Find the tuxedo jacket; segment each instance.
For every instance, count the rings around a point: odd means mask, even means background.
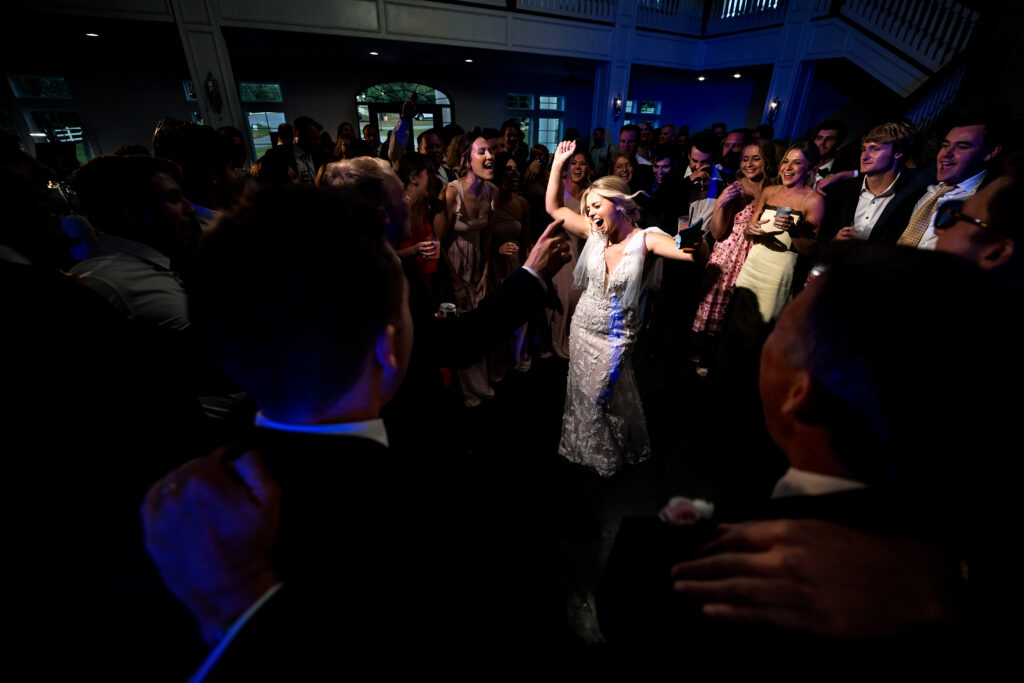
[[[928,173],[912,169],[903,169],[895,184],[893,197],[879,216],[869,236],[869,241],[895,244],[908,225],[913,213],[913,207],[924,193],[931,179]],[[832,241],[841,228],[852,225],[864,179],[860,177],[838,181],[826,189],[826,209],[818,240],[819,244],[825,245]]]
[[[466,669],[521,647],[529,651],[560,649],[571,640],[555,618],[562,607],[528,557],[522,557],[512,537],[494,522],[482,496],[450,485],[450,473],[442,457],[398,452],[358,436],[312,435],[257,429],[245,447],[257,447],[282,490],[280,528],[273,562],[284,585],[242,627],[206,680],[326,680],[369,667],[380,674]]]

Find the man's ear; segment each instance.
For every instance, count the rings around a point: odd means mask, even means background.
[[[791,381],[781,405],[780,410],[782,414],[794,415],[798,419],[805,422],[804,415],[808,414],[811,406],[812,381],[809,373],[803,370],[796,370],[791,376]]]
[[[1010,259],[1014,252],[1014,240],[1010,238],[1003,238],[996,242],[985,246],[980,255],[979,265],[984,269],[993,269],[1001,265]]]
[[[1000,153],[1002,149],[1002,144],[995,144],[984,158],[984,161],[990,161]]]
[[[393,324],[388,324],[381,332],[377,339],[375,347],[375,354],[381,367],[393,370],[397,369],[399,364],[395,346],[396,328]]]

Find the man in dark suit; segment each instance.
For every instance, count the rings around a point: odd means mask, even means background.
[[[200,676],[234,681],[253,672],[262,677],[321,673],[348,661],[373,662],[397,670],[421,666],[427,657],[453,661],[447,647],[457,642],[470,662],[514,642],[555,641],[563,637],[555,599],[545,600],[547,588],[511,531],[495,529],[474,492],[451,490],[452,477],[443,458],[425,460],[416,452],[390,448],[380,411],[401,385],[412,352],[413,320],[399,260],[385,240],[380,211],[347,189],[296,188],[266,192],[220,223],[201,249],[192,292],[192,312],[221,368],[247,390],[260,409],[252,439],[240,448],[198,460],[172,473],[150,490],[145,507],[147,545],[170,589],[193,612],[207,641],[216,646]],[[526,612],[546,609],[556,607],[535,631],[522,628]],[[479,597],[501,583],[501,608]],[[211,531],[199,538],[190,530],[201,527]]]
[[[711,647],[776,648],[799,632],[825,637],[824,647],[844,646],[831,638],[929,638],[948,635],[966,620],[958,610],[965,595],[958,564],[983,569],[989,588],[1000,583],[1007,550],[987,536],[993,519],[1004,519],[1012,498],[993,477],[991,458],[1009,438],[1015,409],[997,398],[999,383],[1020,384],[1024,375],[1011,330],[1024,309],[1019,296],[967,261],[879,245],[847,245],[826,255],[823,272],[785,309],[762,352],[759,387],[768,431],[791,463],[769,502],[715,512],[715,521],[736,522],[759,519],[815,519],[837,523],[869,534],[833,557],[817,557],[830,544],[804,545],[803,555],[776,566],[772,537],[736,544],[733,532],[704,523],[669,530],[655,522],[626,523],[609,561],[600,617],[607,636],[629,648],[654,648],[691,639]],[[957,356],[998,358],[1000,376],[949,362],[952,348]],[[754,630],[708,618],[718,616],[762,625]],[[825,538],[854,532],[834,527]],[[963,501],[950,511],[940,500]],[[673,590],[669,569],[674,563],[676,583]]]
[[[903,168],[902,160],[914,132],[902,123],[886,123],[875,127],[864,136],[861,145],[860,167],[854,178],[831,183],[827,191],[825,218],[819,236],[819,244],[826,244],[833,240],[866,240],[893,243],[906,227],[917,199],[922,195],[929,180],[926,173]]]

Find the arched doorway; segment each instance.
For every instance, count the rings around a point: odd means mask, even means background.
[[[377,124],[382,140],[398,121],[403,103],[414,91],[417,96],[416,101],[418,113],[413,123],[414,135],[418,136],[423,131],[432,128],[440,128],[452,122],[452,104],[447,94],[428,85],[408,82],[388,82],[370,86],[356,94],[359,129],[370,123]]]

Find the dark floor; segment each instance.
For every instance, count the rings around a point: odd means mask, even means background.
[[[556,358],[535,358],[529,373],[513,373],[496,385],[496,397],[473,409],[458,408],[459,421],[451,426],[458,437],[469,483],[510,513],[508,522],[532,530],[522,536],[539,539],[540,553],[562,580],[570,625],[589,643],[601,641],[592,597],[622,517],[655,515],[673,494],[731,503],[766,498],[786,465],[780,453],[767,441],[753,380],[748,377],[742,390],[713,371],[706,377],[697,378],[689,353],[677,353],[642,333],[632,356],[653,446],[654,456],[638,466],[628,466],[607,480],[580,466],[566,462],[557,453],[566,388],[567,362]]]

